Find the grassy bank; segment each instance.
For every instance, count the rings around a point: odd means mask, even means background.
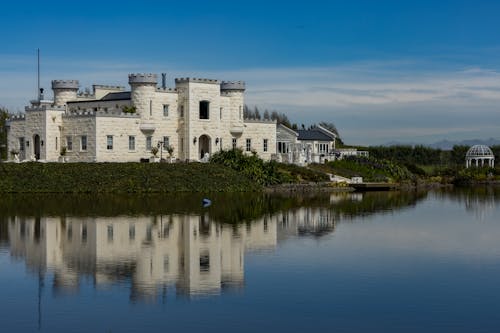
[[[143,164],[134,163],[21,163],[2,163],[0,167],[0,193],[155,193],[178,192],[232,192],[261,190],[261,186],[231,168],[213,164],[202,164],[198,163],[180,164],[147,163]]]

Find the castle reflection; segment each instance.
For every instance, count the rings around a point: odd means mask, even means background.
[[[320,236],[334,231],[335,223],[333,213],[327,208],[302,207],[265,216],[243,224],[221,224],[210,219],[208,214],[202,215],[177,214],[153,216],[83,217],[10,217],[8,231],[11,256],[24,261],[30,270],[52,277],[52,289],[54,293],[77,293],[84,279],[91,279],[96,288],[104,288],[118,284],[130,285],[130,300],[153,301],[171,292],[181,295],[195,296],[219,294],[224,290],[241,288],[244,284],[244,261],[246,252],[274,250],[280,240],[292,237],[307,235]]]

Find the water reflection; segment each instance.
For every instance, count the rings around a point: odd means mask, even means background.
[[[177,293],[189,295],[210,294],[219,293],[222,287],[242,287],[244,280],[244,252],[250,250],[274,249],[277,242],[276,220],[262,219],[246,225],[225,225],[211,222],[207,216],[183,215],[164,215],[152,217],[128,217],[66,218],[53,217],[33,218],[12,218],[9,224],[10,251],[12,256],[25,261],[27,266],[33,271],[50,269],[54,274],[53,288],[55,292],[69,292],[78,290],[81,278],[92,277],[95,287],[101,287],[120,282],[131,283],[131,300],[154,298],[165,288],[174,287]]]
[[[215,196],[214,205],[207,209],[200,208],[199,202],[187,204],[180,199],[148,197],[146,207],[140,205],[141,200],[112,198],[126,215],[120,214],[101,201],[110,202],[110,197],[95,198],[85,210],[85,201],[80,199],[81,205],[75,205],[74,198],[20,197],[9,197],[4,203],[7,214],[0,215],[0,239],[9,244],[11,256],[26,263],[29,270],[42,276],[52,276],[51,286],[55,295],[79,292],[82,283],[90,279],[96,289],[117,285],[130,286],[130,301],[154,301],[168,294],[191,296],[219,294],[223,291],[239,289],[244,285],[244,261],[247,251],[271,251],[282,241],[291,237],[322,237],[334,232],[337,223],[359,217],[413,206],[427,195],[414,193],[337,193],[335,194],[291,196],[251,195],[241,201],[229,196]],[[159,205],[151,205],[156,199]]]
[[[493,214],[497,205],[500,200],[500,188],[493,186],[478,186],[476,187],[470,187],[458,188],[452,191],[448,190],[439,191],[435,193],[435,196],[440,199],[447,199],[458,202],[465,207],[466,212],[474,215],[476,219],[482,221]]]

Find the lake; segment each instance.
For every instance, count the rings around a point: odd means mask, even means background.
[[[228,194],[204,195],[212,200],[212,206],[203,207],[201,194],[117,196],[83,195],[3,195],[0,200],[0,307],[2,332],[225,332],[298,332],[317,331],[340,332],[499,332],[500,325],[500,189],[483,187],[474,189],[404,192],[309,194],[300,195]]]

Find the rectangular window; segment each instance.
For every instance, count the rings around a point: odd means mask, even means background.
[[[111,135],[107,135],[107,150],[113,150],[113,136]]]
[[[163,107],[163,115],[164,117],[168,117],[169,113],[169,106],[168,104],[164,104]]]
[[[235,149],[237,148],[237,140],[236,138],[232,138],[232,148]]]
[[[263,151],[266,152],[268,151],[268,139],[263,139]]]
[[[184,138],[181,138],[180,149],[181,152],[184,152]]]
[[[129,227],[129,240],[135,240],[135,225],[131,224]]]
[[[129,136],[128,143],[129,141],[129,149],[130,151],[134,151],[135,149],[135,136]]]
[[[112,242],[114,237],[114,234],[113,225],[108,225],[107,228],[107,238],[109,242]]]
[[[72,151],[72,138],[71,136],[67,136],[66,139],[66,145],[67,151]]]
[[[82,225],[81,235],[82,243],[86,243],[87,239],[87,227],[84,223],[84,225]]]
[[[55,137],[55,149],[57,152],[58,148],[58,137]]]
[[[152,136],[147,136],[146,139],[146,150],[148,150],[148,151],[152,149]]]
[[[246,140],[246,151],[249,152],[251,151],[251,140],[252,139],[248,138]]]
[[[25,142],[24,137],[20,137],[19,140],[19,149],[20,151],[24,151],[25,149]]]
[[[81,149],[82,151],[86,151],[87,149],[87,137],[88,136],[85,135],[81,136]]]
[[[199,106],[199,119],[209,119],[209,102],[207,101],[200,101]]]
[[[183,118],[184,116],[184,107],[185,106],[181,105],[179,110],[180,118]]]
[[[164,136],[163,139],[163,148],[164,150],[167,149],[170,144],[169,143],[169,138],[168,136]]]

